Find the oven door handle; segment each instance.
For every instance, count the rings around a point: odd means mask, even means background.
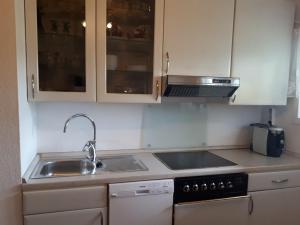
[[[206,203],[217,203],[227,201],[234,200],[245,199],[249,199],[251,202],[251,196],[249,195],[245,195],[247,196],[241,196],[225,198],[209,200],[196,201],[192,202],[188,202],[175,204],[175,207],[181,208],[179,207],[184,207],[188,206],[191,207],[195,206],[196,207],[201,204]]]

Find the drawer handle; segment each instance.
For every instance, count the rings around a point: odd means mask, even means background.
[[[111,196],[113,198],[117,198],[118,196],[118,194],[116,193],[112,193]]]
[[[280,180],[272,180],[272,183],[276,184],[280,184],[285,183],[289,181],[288,179],[280,179],[282,180],[278,179]]]

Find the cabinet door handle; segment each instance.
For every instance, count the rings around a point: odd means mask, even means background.
[[[104,225],[104,218],[103,213],[104,212],[100,211],[100,225]]]
[[[157,101],[159,96],[160,84],[158,80],[156,82],[155,88],[156,86],[156,95],[155,100]]]
[[[289,181],[288,179],[280,179],[276,180],[272,180],[272,183],[276,184],[280,184],[285,183]]]
[[[236,99],[236,95],[235,94],[231,100],[232,103],[234,103]]]
[[[170,66],[170,59],[169,52],[167,52],[166,55],[167,66],[166,69],[166,75],[168,75]]]
[[[252,215],[254,208],[254,202],[252,196],[250,196],[249,201],[248,211],[249,215]]]
[[[31,77],[31,81],[32,95],[33,100],[35,97],[35,85],[34,74],[33,73]]]

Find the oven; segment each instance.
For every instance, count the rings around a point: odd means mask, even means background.
[[[173,225],[222,225],[224,224],[241,225],[247,224],[247,220],[249,212],[253,208],[251,197],[247,195],[248,179],[248,175],[244,173],[240,173],[236,174],[229,174],[205,176],[182,178],[176,178],[175,181],[174,204],[174,218]]]

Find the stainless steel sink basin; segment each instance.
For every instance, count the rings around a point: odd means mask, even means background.
[[[95,173],[95,166],[90,161],[86,160],[70,160],[68,161],[42,161],[39,163],[35,173],[34,173],[32,177],[35,178],[54,177],[71,176],[75,176],[93,174]]]
[[[104,157],[98,160],[100,160],[102,164],[102,167],[97,168],[93,163],[86,159],[83,160],[77,159],[61,161],[63,160],[41,160],[36,167],[31,176],[32,179],[46,178],[55,177],[63,177],[74,176],[89,175],[106,172],[126,172],[145,171],[149,169],[139,160],[136,160],[133,156],[129,155],[121,156]]]
[[[149,169],[139,160],[136,160],[133,156],[129,155],[122,155],[124,156],[119,156],[105,157],[100,159],[103,164],[103,167],[98,169],[99,171],[118,172],[128,172],[145,171]]]

